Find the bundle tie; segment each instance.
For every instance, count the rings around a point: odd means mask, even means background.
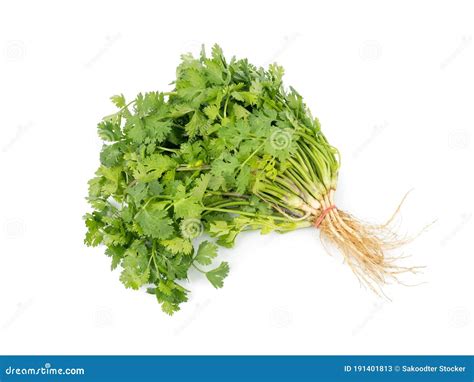
[[[314,225],[317,228],[319,228],[320,225],[328,213],[336,207],[335,205],[332,205],[323,210],[316,221]]]

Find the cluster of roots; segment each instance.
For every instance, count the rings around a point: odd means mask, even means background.
[[[346,262],[361,282],[379,295],[383,294],[382,286],[390,282],[399,282],[399,275],[407,272],[416,273],[420,267],[404,267],[396,264],[402,257],[389,257],[386,252],[397,248],[406,243],[409,239],[400,238],[389,226],[397,214],[405,198],[404,198],[391,218],[384,225],[372,225],[364,223],[347,213],[336,208],[333,201],[333,190],[321,201],[321,214],[314,219],[313,224],[320,229],[322,241],[336,246],[342,254]]]

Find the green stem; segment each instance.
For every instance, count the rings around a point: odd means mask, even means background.
[[[295,208],[285,204],[280,198],[276,198],[275,196],[270,193],[266,191],[262,192],[260,192],[256,195],[258,196],[263,200],[269,204],[279,212],[282,213],[281,209],[284,213],[289,212],[297,217],[301,217],[302,212],[304,216],[304,211]]]
[[[225,119],[227,116],[227,109],[228,103],[230,96],[227,92],[226,96],[226,100],[224,105],[224,109],[223,114]]]
[[[160,272],[155,255],[156,255],[156,243],[157,242],[153,241],[152,248],[151,256],[157,272]]]
[[[158,146],[157,145],[157,149],[174,153],[178,153],[180,151],[177,149],[172,149],[164,147]]]
[[[208,207],[204,207],[204,210],[209,211],[221,212],[228,213],[232,213],[241,215],[246,216],[258,218],[268,218],[276,220],[284,221],[288,221],[288,219],[281,217],[270,215],[260,215],[253,213],[236,210],[219,208]]]
[[[193,261],[192,265],[195,269],[204,274],[206,273],[205,271],[196,266],[194,262]]]
[[[254,152],[251,153],[247,158],[240,166],[241,169],[256,153],[264,146],[265,142],[265,141],[255,149]]]
[[[314,182],[313,181],[308,174],[308,170],[307,170],[299,163],[294,159],[290,157],[289,162],[292,164],[295,171],[295,173],[297,173],[302,180],[304,182],[308,182],[306,183],[311,184]]]
[[[204,166],[194,167],[178,167],[177,166],[176,171],[196,171],[207,170],[211,169],[211,166],[207,165],[202,165]]]
[[[249,199],[250,197],[249,195],[239,194],[240,193],[226,192],[208,191],[207,191],[205,195],[206,196],[225,196],[241,198],[245,199]]]
[[[314,168],[311,162],[308,158],[306,154],[300,146],[296,152],[295,151],[295,156],[298,161],[304,168],[307,173],[311,178],[312,182],[314,183],[318,182],[318,178]]]
[[[309,162],[311,163],[319,182],[322,182],[322,169],[323,165],[322,165],[319,157],[315,155],[313,151],[310,148],[305,142],[301,142],[301,150],[303,150],[310,159]]]
[[[290,177],[293,181],[299,185],[300,189],[302,192],[306,192],[311,196],[316,199],[318,199],[318,195],[315,192],[310,185],[314,185],[310,182],[305,182],[300,176],[297,171],[294,171],[293,169],[289,169],[285,172],[284,176],[286,176]],[[318,187],[315,184],[314,187]]]
[[[282,198],[288,195],[285,193],[280,187],[276,187],[276,186],[270,183],[266,183],[263,189],[263,191],[272,191],[273,194],[278,197]]]
[[[233,201],[229,202],[228,200],[224,200],[223,203],[219,202],[215,203],[217,204],[211,204],[206,206],[213,207],[220,207],[218,208],[224,207],[241,205],[245,205],[248,206],[249,204],[249,202],[245,201]]]
[[[145,209],[148,205],[149,203],[155,199],[160,198],[167,200],[173,200],[173,198],[169,196],[161,195],[156,195],[152,197],[141,207],[141,209]]]

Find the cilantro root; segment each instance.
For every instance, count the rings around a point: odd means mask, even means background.
[[[202,273],[215,288],[220,288],[229,272],[228,262],[216,263],[218,246],[232,247],[241,232],[251,230],[286,232],[305,227],[314,227],[320,230],[323,242],[337,247],[346,262],[362,282],[377,293],[383,293],[381,287],[390,279],[395,280],[401,272],[415,272],[416,268],[401,267],[385,253],[405,243],[390,227],[391,219],[384,225],[365,224],[337,207],[334,202],[340,159],[338,150],[329,144],[322,131],[318,120],[312,116],[299,93],[291,87],[287,90],[282,84],[283,68],[271,64],[267,70],[253,66],[245,59],[226,60],[219,46],[215,45],[209,57],[203,49],[198,59],[189,54],[183,55],[172,91],[140,94],[128,103],[123,95],[111,97],[118,111],[104,118],[98,125],[98,133],[104,144],[100,154],[100,166],[89,183],[88,200],[93,210],[84,216],[87,229],[85,243],[90,246],[106,245],[106,254],[112,259],[112,269],[121,268],[120,280],[127,288],[138,289],[146,286],[148,293],[155,295],[164,312],[172,315],[188,297],[189,291],[181,285],[192,269]],[[197,245],[194,240],[203,235],[211,237]]]

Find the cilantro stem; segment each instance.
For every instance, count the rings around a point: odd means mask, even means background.
[[[177,166],[176,171],[193,171],[208,170],[212,167],[208,165],[202,165],[204,166],[194,167],[178,167]]]
[[[237,210],[220,208],[206,207],[204,207],[204,210],[211,211],[229,213],[233,213],[245,216],[253,217],[258,218],[267,218],[282,221],[288,221],[288,219],[286,218],[281,217],[272,215],[264,215]]]
[[[263,147],[266,141],[265,141],[255,149],[244,162],[240,165],[240,169],[255,155],[256,155],[259,150]]]
[[[308,176],[308,171],[303,168],[297,161],[290,157],[288,161],[292,164],[294,169],[289,168],[289,171],[293,171],[293,173],[301,179],[302,183],[302,184],[306,185],[306,183],[312,184],[313,180]]]
[[[128,103],[117,112],[114,114],[118,114],[125,110],[131,105],[137,101],[135,100],[133,100]]]
[[[217,202],[219,203],[215,204],[209,205],[209,207],[220,207],[218,208],[224,207],[242,205],[249,205],[249,202],[247,201],[233,201],[229,202],[228,200],[224,200],[223,203]]]
[[[282,176],[282,177],[286,177],[288,178],[295,183],[298,189],[302,192],[309,192],[310,195],[317,199],[316,195],[315,195],[307,189],[307,186],[304,181],[301,180],[298,175],[294,173],[294,171],[287,170]]]
[[[173,198],[169,196],[161,195],[154,195],[156,196],[152,196],[141,208],[142,210],[146,208],[150,202],[158,198],[160,198],[168,200],[173,200]]]
[[[227,116],[227,110],[228,102],[230,97],[228,93],[228,91],[227,89],[226,96],[226,100],[224,105],[224,109],[223,114],[225,119]]]
[[[155,255],[156,253],[156,243],[157,242],[153,241],[152,248],[151,256],[157,272],[160,272]]]
[[[172,149],[160,146],[157,146],[156,148],[161,150],[175,153],[177,153],[180,151],[177,149]]]
[[[193,261],[192,265],[195,269],[204,274],[206,273],[205,271],[196,266],[194,262]]]
[[[245,195],[237,193],[229,192],[221,192],[211,191],[207,191],[206,194],[206,196],[210,196],[217,195],[223,196],[236,197],[245,199],[249,199],[250,197],[249,195]]]

